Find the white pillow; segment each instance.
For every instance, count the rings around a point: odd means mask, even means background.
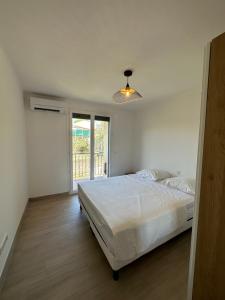
[[[161,183],[169,187],[174,188],[183,192],[194,195],[195,193],[195,180],[191,178],[179,177],[170,177],[172,178],[168,178],[162,181]]]
[[[141,177],[148,177],[153,181],[161,180],[172,176],[169,172],[163,170],[155,169],[143,169],[145,170],[138,171],[136,174]]]
[[[139,176],[142,177],[148,177],[149,175],[149,173],[147,169],[142,169],[144,170],[141,170],[135,173]]]

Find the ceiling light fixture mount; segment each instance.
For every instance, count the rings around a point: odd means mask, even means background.
[[[128,77],[132,76],[133,72],[133,71],[129,69],[124,71],[124,76]]]
[[[134,88],[131,88],[129,84],[129,80],[128,79],[132,76],[133,72],[131,69],[128,69],[124,71],[124,76],[127,77],[127,82],[126,87],[121,89],[113,95],[113,98],[115,102],[120,104],[128,102],[142,98],[141,94],[137,92]]]

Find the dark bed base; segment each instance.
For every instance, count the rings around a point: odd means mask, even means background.
[[[117,271],[113,270],[113,275],[112,276],[114,281],[118,281],[119,279],[119,271]]]

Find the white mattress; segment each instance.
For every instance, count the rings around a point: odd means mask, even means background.
[[[112,177],[108,179],[84,182],[78,185],[78,192],[80,200],[94,223],[112,255],[118,260],[129,260],[137,258],[154,244],[177,231],[185,225],[189,219],[193,217],[193,206],[194,198],[193,196],[165,186],[159,183],[148,180],[148,178],[141,178],[136,175]]]

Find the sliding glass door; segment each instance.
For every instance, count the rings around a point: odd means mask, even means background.
[[[80,181],[92,179],[97,179],[107,177],[109,173],[109,129],[110,119],[109,117],[94,115],[74,113],[72,115],[72,175],[73,191],[77,191],[77,183]]]
[[[108,174],[109,164],[109,117],[95,116],[94,121],[94,178],[96,179],[100,178],[107,177]]]
[[[72,116],[72,172],[73,186],[73,190],[77,191],[77,182],[81,180],[85,180],[90,179],[91,174],[90,170],[91,156],[91,116],[87,114],[81,114],[73,113]]]

